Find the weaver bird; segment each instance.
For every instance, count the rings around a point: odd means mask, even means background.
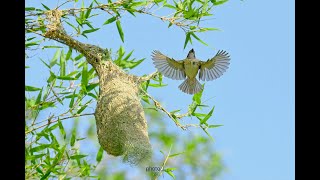
[[[216,55],[212,58],[207,60],[206,62],[196,59],[195,52],[192,48],[187,55],[186,59],[178,61],[172,58],[170,58],[163,54],[159,51],[153,51],[152,57],[153,63],[158,70],[160,72],[166,77],[176,80],[182,80],[186,79],[180,86],[179,84],[179,89],[184,92],[190,94],[194,94],[202,90],[202,86],[196,77],[200,69],[199,75],[199,79],[205,81],[210,81],[218,78],[225,72],[228,67],[230,63],[230,57],[226,51],[219,50]]]

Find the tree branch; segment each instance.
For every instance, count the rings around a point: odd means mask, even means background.
[[[143,93],[147,96],[153,101],[156,108],[162,111],[167,114],[169,118],[173,120],[176,125],[182,129],[185,130],[189,127],[200,127],[199,125],[195,124],[189,124],[183,125],[179,123],[177,119],[178,117],[173,117],[171,113],[166,110],[161,104],[145,91],[144,90],[140,88]],[[183,117],[185,116],[180,116],[182,117],[179,117],[179,119]]]
[[[143,83],[142,82],[155,78],[158,74],[159,76],[159,72],[157,71],[155,72],[154,72],[146,76],[142,77],[141,77],[138,79],[139,83]]]

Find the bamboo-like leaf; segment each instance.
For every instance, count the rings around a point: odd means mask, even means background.
[[[197,36],[192,32],[190,32],[193,37],[203,44],[207,46],[209,45],[203,41]]]
[[[168,169],[170,168],[163,170],[174,179],[175,179],[175,175],[171,172],[173,171]]]
[[[68,51],[65,59],[67,60],[65,61],[69,60],[72,54],[72,47],[71,49],[70,46]]]
[[[102,160],[103,154],[104,151],[102,147],[100,146],[99,150],[96,157],[96,161],[99,162]]]
[[[224,125],[209,125],[208,128],[214,128],[219,127]]]
[[[92,2],[89,7],[87,11],[86,10],[85,19],[87,19],[88,18],[91,12],[91,9],[93,5],[93,2]]]
[[[41,100],[43,88],[42,87],[37,97],[35,104],[39,104]]]
[[[205,122],[211,117],[214,110],[214,107],[213,107],[210,112],[209,112],[205,118],[200,121],[200,125],[201,124],[207,123]]]
[[[72,96],[72,99],[70,101],[69,108],[72,108],[74,103],[74,100],[76,96],[75,94],[76,90],[74,90],[74,92]]]
[[[122,41],[123,43],[124,41],[124,34],[122,29],[121,24],[119,20],[117,20],[116,23],[117,28]]]
[[[186,47],[186,46],[190,40],[190,32],[188,32],[187,34],[186,32],[186,37],[184,45],[184,50]]]
[[[210,135],[206,129],[202,128],[204,132],[208,135],[211,140],[214,141],[214,138]]]
[[[27,86],[27,84],[25,87],[25,91],[39,91],[43,89],[31,86]]]
[[[89,155],[85,155],[79,154],[80,155],[76,155],[70,156],[70,159],[80,159],[85,157]]]
[[[76,131],[74,128],[72,131],[72,135],[70,141],[70,145],[73,147],[75,143],[76,137]]]
[[[116,19],[117,21],[117,16],[114,16],[110,18],[106,21],[105,21],[103,25],[109,24],[115,21]]]
[[[47,7],[47,6],[42,3],[41,3],[43,7],[47,10],[51,10],[51,9]]]
[[[56,167],[56,166],[60,161],[63,156],[64,153],[66,148],[66,145],[64,145],[59,151],[51,165],[47,170],[44,176],[42,176],[40,180],[43,180],[47,178],[51,173],[53,168]]]
[[[42,49],[49,48],[60,48],[60,49],[64,47],[61,46],[43,46]]]
[[[84,30],[82,33],[82,35],[94,32],[100,29],[101,28],[93,28],[95,29]]]
[[[186,152],[180,152],[182,153],[177,153],[169,155],[169,157],[172,157],[177,156],[181,154],[184,154]]]
[[[87,105],[83,105],[77,112],[77,114],[80,114],[82,111],[86,109]]]
[[[58,118],[58,124],[60,132],[64,139],[66,139],[66,133],[62,124],[60,120],[60,118]]]
[[[84,91],[87,92],[86,87],[87,86],[89,81],[87,67],[87,63],[84,63],[82,73],[81,86]]]
[[[61,50],[60,52],[59,48],[55,53],[52,59],[51,60],[49,65],[51,66],[49,67],[53,67],[57,62],[57,60],[60,55]]]
[[[66,68],[65,58],[65,54],[63,53],[63,49],[62,52],[60,56],[60,76],[65,76]]]

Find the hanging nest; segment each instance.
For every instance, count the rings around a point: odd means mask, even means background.
[[[95,114],[99,143],[108,154],[116,156],[124,155],[124,161],[132,164],[136,164],[148,161],[150,158],[152,153],[147,130],[147,126],[144,113],[143,108],[137,95],[139,89],[132,82],[116,78],[103,84],[104,87],[102,93],[99,98]]]
[[[57,10],[51,10],[46,13],[46,19],[48,22],[46,26],[47,30],[43,35],[47,38],[53,39],[59,42],[67,45],[83,54],[86,58],[87,62],[93,66],[99,77],[100,91],[95,112],[95,116],[97,127],[97,133],[99,142],[103,149],[109,154],[115,156],[123,156],[123,161],[133,164],[138,164],[149,161],[151,156],[152,152],[147,130],[147,125],[142,105],[138,96],[139,88],[141,81],[141,77],[130,75],[125,72],[116,65],[110,60],[110,53],[106,50],[94,45],[81,43],[67,34],[62,26],[60,19],[64,12]]]

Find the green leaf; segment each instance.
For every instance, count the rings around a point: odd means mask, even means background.
[[[87,11],[86,10],[85,19],[87,19],[88,18],[90,14],[92,9],[91,9],[93,5],[93,2],[92,2],[89,7]]]
[[[177,169],[178,168],[166,168],[166,170],[171,171],[173,171]]]
[[[86,89],[88,92],[92,90],[100,84],[98,83],[93,83],[88,85],[87,84]]]
[[[217,28],[200,28],[199,32],[212,31],[219,31],[219,29]]]
[[[176,10],[176,7],[169,4],[165,4],[164,7],[166,7]]]
[[[214,128],[219,127],[224,125],[209,125],[208,128]]]
[[[174,114],[174,113],[182,111],[179,109],[177,110],[171,111],[170,114]]]
[[[49,48],[64,48],[61,46],[43,46],[42,49]]]
[[[229,0],[210,0],[213,4],[217,6],[218,5],[220,5],[228,1]]]
[[[66,139],[66,133],[62,124],[60,120],[60,118],[58,118],[58,124],[60,132],[64,139]]]
[[[106,21],[105,21],[103,25],[109,24],[115,21],[116,19],[117,21],[117,16],[114,16],[110,18]]]
[[[57,60],[60,55],[60,50],[58,49],[54,55],[54,56],[50,62],[50,67],[52,67],[56,64]]]
[[[75,93],[76,91],[75,89],[71,100],[70,101],[69,108],[72,108],[74,103],[74,98],[76,97]]]
[[[196,102],[197,105],[200,105],[201,103],[201,99],[203,91],[203,88],[202,90],[195,94],[194,95],[192,99],[192,100]],[[204,87],[203,84],[202,86]]]
[[[86,62],[83,66],[82,74],[81,85],[83,91],[86,92],[87,92],[86,87],[88,84],[89,80],[88,75],[87,64]]]
[[[32,153],[40,151],[50,147],[52,145],[50,144],[42,144],[36,147],[31,148],[31,150],[30,150]]]
[[[44,156],[45,155],[47,154],[43,153],[41,154],[34,155],[28,156],[26,156],[26,160],[33,160],[38,159]]]
[[[80,114],[87,106],[88,105],[83,105],[77,112],[77,114]]]
[[[149,104],[150,104],[149,97],[145,95],[141,96],[141,99],[145,102]]]
[[[39,104],[41,100],[42,95],[42,91],[43,89],[42,87],[37,97],[35,104]]]
[[[207,114],[205,118],[200,121],[200,125],[201,124],[207,123],[205,122],[211,117],[214,110],[214,106],[208,114]]]
[[[117,20],[116,23],[117,28],[122,41],[123,43],[124,41],[124,34],[122,29],[121,24],[119,20]]]
[[[90,96],[96,99],[98,99],[98,97],[92,93],[88,93],[88,96]]]
[[[172,172],[172,170],[165,169],[164,171],[174,179],[175,179],[175,176]]]
[[[59,163],[62,158],[66,148],[66,145],[65,145],[60,149],[59,150],[59,151],[50,167],[47,170],[44,176],[41,177],[41,180],[43,180],[47,178],[50,174],[51,173],[53,168],[55,168],[58,163]]]
[[[96,157],[96,161],[99,162],[102,160],[103,154],[104,151],[102,147],[100,146],[99,150]]]
[[[207,116],[207,114],[199,113],[193,113],[194,116],[201,118]]]
[[[163,87],[168,85],[166,84],[155,84],[149,83],[148,86],[155,87]]]
[[[169,155],[169,157],[172,157],[182,154],[186,153],[184,152],[180,152],[182,153],[177,153]],[[171,169],[172,169],[172,168],[171,167]],[[174,169],[175,169],[175,168],[174,167]]]
[[[50,8],[49,8],[45,5],[42,3],[41,3],[43,7],[47,10],[50,10]]]
[[[26,84],[25,89],[25,91],[38,91],[43,89],[31,86],[27,86]]]
[[[134,50],[132,50],[127,56],[123,58],[123,61],[127,61],[131,56]]]
[[[208,135],[211,140],[214,141],[214,138],[208,133],[206,129],[202,128],[204,132]]]
[[[75,56],[75,61],[76,61],[82,58],[83,56],[83,54],[79,54],[76,58]]]
[[[207,46],[209,45],[207,44],[203,41],[197,36],[192,32],[190,32],[193,37],[203,44]]]
[[[142,59],[141,59],[137,61],[131,60],[133,61],[119,61],[121,62],[117,64],[122,68],[125,69],[127,68],[132,69],[139,65],[139,64],[145,60],[145,58],[144,58]]]
[[[58,76],[55,78],[62,80],[76,80],[79,78],[74,77],[64,76]]]
[[[25,11],[32,11],[36,9],[33,7],[25,7]]]
[[[31,43],[27,43],[26,42],[25,47],[28,47],[38,45],[38,43],[36,42],[29,42]]]
[[[95,29],[84,30],[82,33],[82,35],[94,32],[100,29],[101,28],[93,28]]]
[[[72,48],[69,47],[69,49],[66,56],[66,61],[69,60],[72,54]]]
[[[47,132],[51,132],[52,131],[58,127],[58,124],[55,124],[51,126],[52,127],[47,128]]]
[[[63,49],[62,52],[60,56],[60,76],[65,76],[66,69],[65,56],[63,52]]]
[[[56,75],[52,72],[50,70],[50,76],[47,81],[49,83],[56,79]]]
[[[70,145],[73,147],[75,143],[76,137],[76,130],[74,130],[76,129],[72,130],[72,135],[70,141]]]
[[[68,25],[72,27],[77,33],[78,31],[78,29],[72,24],[67,21],[65,21]]]
[[[190,32],[188,32],[187,34],[186,32],[186,37],[184,45],[184,50],[186,47],[186,46],[190,40]]]
[[[41,108],[38,110],[43,110],[50,107],[55,107],[54,103],[55,104],[54,102],[43,102]]]
[[[79,154],[80,155],[76,155],[70,156],[70,159],[80,159],[85,157],[89,155],[85,155]]]

